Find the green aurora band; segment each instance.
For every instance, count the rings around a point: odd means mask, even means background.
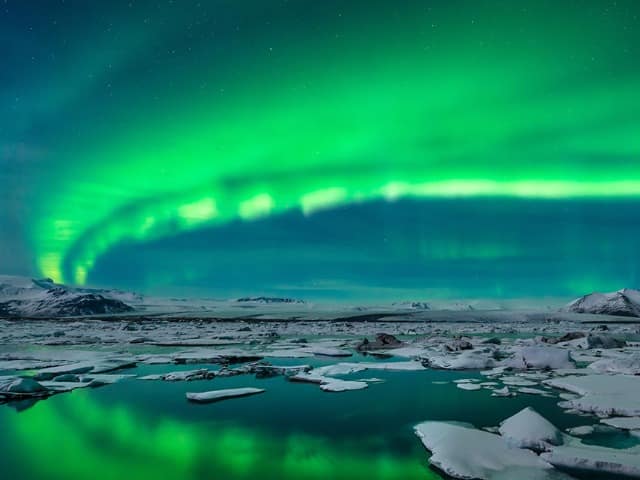
[[[544,199],[603,198],[640,198],[640,65],[636,61],[640,36],[627,25],[633,20],[634,2],[619,2],[618,10],[606,10],[601,2],[559,6],[552,2],[452,2],[449,6],[427,2],[380,2],[379,9],[361,4],[314,6],[304,1],[291,2],[290,7],[259,7],[260,2],[212,3],[206,8],[223,23],[254,8],[252,20],[264,26],[241,40],[229,32],[224,46],[236,45],[238,52],[214,53],[188,39],[189,14],[163,12],[162,35],[189,45],[175,64],[165,55],[161,74],[158,66],[136,77],[136,84],[110,72],[114,54],[93,60],[103,68],[100,78],[114,78],[115,99],[94,100],[86,116],[96,122],[78,128],[78,134],[58,141],[68,161],[47,179],[46,193],[36,205],[37,219],[30,231],[40,272],[58,281],[85,284],[97,259],[122,241],[143,243],[196,229],[238,220],[248,221],[297,209],[309,215],[318,210],[381,199],[459,197],[495,197]],[[158,45],[134,29],[123,32],[135,41],[135,53],[122,60],[122,69],[137,61],[144,63]],[[312,9],[301,25],[282,31],[292,12]]]

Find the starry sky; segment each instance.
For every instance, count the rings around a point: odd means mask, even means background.
[[[288,295],[311,299],[494,298],[565,296],[640,285],[640,5],[636,0],[561,2],[546,0],[393,0],[240,0],[122,1],[0,0],[0,265],[3,273],[50,277],[69,284],[110,285],[151,293],[196,294],[223,297],[251,294]]]

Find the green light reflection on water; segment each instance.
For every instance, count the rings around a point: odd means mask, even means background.
[[[165,479],[202,478],[238,479],[243,478],[314,479],[351,479],[358,478],[385,479],[440,478],[428,469],[421,460],[384,453],[371,453],[355,445],[333,443],[331,439],[302,434],[275,435],[223,422],[189,422],[167,417],[154,418],[123,405],[104,406],[90,397],[91,392],[78,391],[41,403],[18,415],[6,409],[0,416],[6,424],[5,432],[9,431],[13,449],[17,449],[17,464],[22,465],[21,478],[74,479],[91,478],[95,480],[161,478]]]

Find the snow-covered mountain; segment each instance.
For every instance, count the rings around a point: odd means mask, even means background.
[[[432,309],[431,305],[427,302],[419,301],[402,301],[398,302],[393,302],[392,307],[404,309],[417,310],[430,310]]]
[[[0,316],[35,317],[59,317],[121,313],[133,311],[133,307],[123,301],[125,299],[132,301],[141,298],[135,294],[114,290],[106,290],[75,288],[55,283],[50,279],[32,279],[23,277],[5,276],[0,276]]]
[[[633,317],[640,317],[640,291],[632,289],[622,289],[615,292],[607,293],[594,293],[584,296],[573,301],[564,307],[563,311],[578,313],[602,314],[611,315]]]
[[[290,298],[257,296],[259,297],[244,297],[236,299],[235,302],[241,303],[264,304],[302,304],[306,303],[302,300]]]

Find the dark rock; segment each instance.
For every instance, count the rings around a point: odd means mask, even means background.
[[[626,346],[627,342],[623,339],[615,337],[611,335],[601,334],[593,335],[595,334],[591,334],[587,337],[587,341],[589,348],[613,349],[618,348],[622,348]]]
[[[473,345],[469,341],[462,339],[455,339],[450,342],[445,344],[444,347],[447,351],[452,352],[467,350],[473,349]]]
[[[268,364],[259,364],[254,366],[253,371],[255,372],[256,378],[267,378],[284,375],[289,376],[297,375],[297,374],[309,372],[312,368],[308,365],[297,366],[291,367],[286,367],[275,366]]]
[[[129,341],[130,344],[139,344],[152,341],[153,340],[147,337],[137,337],[130,340]]]
[[[223,363],[229,364],[233,364],[251,362],[262,360],[263,357],[258,355],[250,355],[223,355]]]
[[[365,337],[356,347],[356,351],[367,351],[379,349],[386,349],[395,348],[403,345],[404,343],[391,334],[383,333],[378,333],[376,337],[375,341],[371,342]]]
[[[573,331],[575,332],[569,332],[564,335],[560,337],[542,337],[542,341],[549,344],[555,344],[574,340],[585,337],[587,335],[583,332]]]

